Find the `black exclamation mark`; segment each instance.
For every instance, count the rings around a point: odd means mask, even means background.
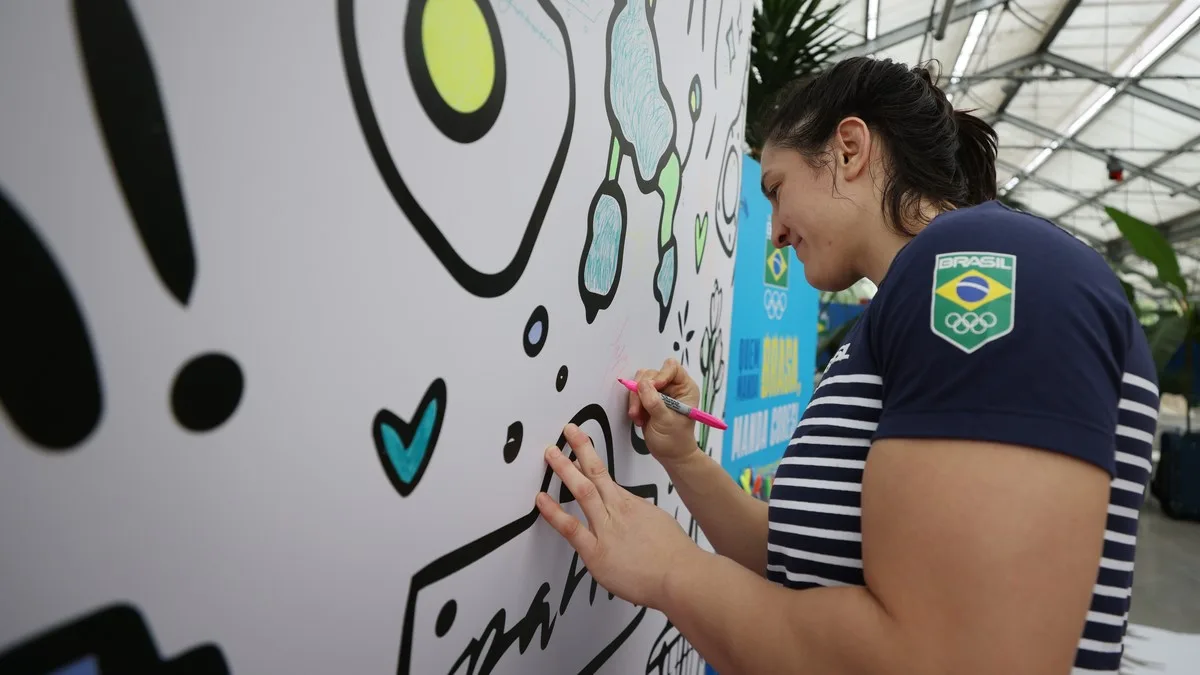
[[[156,274],[173,297],[186,307],[195,283],[197,264],[187,213],[175,163],[169,131],[152,62],[133,13],[125,0],[76,0],[73,4],[77,34],[94,108],[113,168],[138,234]],[[192,358],[177,371],[171,391],[171,406],[178,424],[192,431],[209,431],[226,421],[238,407],[245,384],[240,366],[227,355],[209,352]]]
[[[97,427],[103,408],[101,385],[91,343],[81,314],[68,285],[50,254],[17,208],[0,191],[0,311],[4,327],[0,332],[0,400],[14,425],[32,442],[49,450],[59,451],[68,450],[82,442]]]

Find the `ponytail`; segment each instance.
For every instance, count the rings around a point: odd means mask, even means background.
[[[979,204],[996,198],[996,174],[997,134],[991,126],[967,110],[953,110],[953,116],[957,126],[958,149],[955,156],[961,178],[965,188],[965,206]]]

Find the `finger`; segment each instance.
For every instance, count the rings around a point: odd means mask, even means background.
[[[685,381],[686,374],[679,362],[672,358],[668,358],[664,362],[662,367],[654,377],[653,379],[655,387],[660,389],[672,383]]]
[[[615,485],[604,463],[597,453],[589,437],[573,424],[568,424],[564,430],[564,434],[570,446],[574,451],[577,458],[577,462],[583,474],[595,485],[603,499],[607,500],[613,496]]]
[[[650,417],[654,417],[666,411],[665,403],[662,400],[661,395],[650,381],[639,382],[638,393],[637,391],[642,406]]]
[[[644,426],[648,419],[648,417],[643,409],[637,392],[633,391],[628,392],[628,416],[639,426]],[[639,369],[635,374],[633,380],[639,382],[646,377],[647,369]]]
[[[546,458],[547,462],[580,504],[586,518],[591,522],[598,522],[602,519],[606,512],[602,498],[595,484],[585,476],[581,470],[577,468],[567,456],[555,446],[549,446],[546,451]]]
[[[545,492],[540,492],[537,496],[535,502],[543,518],[581,554],[587,560],[596,544],[596,536],[577,519],[569,514]]]

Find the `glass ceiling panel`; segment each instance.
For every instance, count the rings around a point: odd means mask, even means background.
[[[1167,160],[1155,170],[1190,186],[1194,186],[1200,183],[1200,146],[1192,150]]]
[[[1112,184],[1108,177],[1105,163],[1097,158],[1077,151],[1063,148],[1054,153],[1036,173],[1057,183],[1090,196]]]
[[[1161,15],[1171,3],[1161,0],[1083,0],[1072,14],[1050,48],[1054,53],[1109,72],[1116,66],[1149,26],[1158,22]]]
[[[931,12],[931,3],[917,0],[879,0],[879,30],[880,34],[896,29],[915,21],[927,18]],[[937,12],[941,10],[941,0],[939,0],[936,6]]]
[[[1101,149],[1112,149],[1118,153],[1133,150],[1155,151],[1159,154],[1177,147],[1183,142],[1200,134],[1200,121],[1177,113],[1147,101],[1124,94],[1116,97],[1077,137],[1080,141]]]
[[[1107,195],[1102,200],[1104,204],[1127,212],[1149,223],[1160,223],[1200,209],[1200,201],[1184,196],[1170,197],[1170,189],[1145,179],[1139,178],[1130,181]]]
[[[1152,75],[1200,77],[1200,33],[1184,41],[1176,51],[1160,61],[1157,65],[1148,72]],[[1142,86],[1159,92],[1200,108],[1200,80],[1162,80],[1146,79],[1141,81]]]
[[[1014,115],[1036,123],[1049,129],[1056,129],[1064,124],[1064,118],[1071,113],[1084,95],[1094,89],[1095,84],[1087,80],[1058,80],[1054,81],[1033,81],[1025,83],[1011,102],[1007,111]]]
[[[1120,236],[1120,232],[1101,208],[1094,205],[1088,205],[1075,210],[1069,215],[1059,219],[1059,224],[1082,232],[1086,232],[1099,239],[1107,241]]]
[[[1076,204],[1076,200],[1054,189],[1031,180],[1024,180],[1010,193],[1012,198],[1027,205],[1041,214],[1051,216],[1064,210]]]
[[[1031,152],[1026,148],[1034,146],[1040,147],[1048,144],[1050,140],[1027,131],[1010,123],[1001,121],[994,125],[999,141],[999,147],[998,158],[1016,165],[1024,166],[1024,160]]]
[[[865,29],[867,5],[867,0],[847,0],[834,21],[834,25],[840,29],[845,36],[842,43],[846,47],[854,46],[865,41]],[[818,8],[822,10],[832,7],[837,4],[839,0],[823,0]]]

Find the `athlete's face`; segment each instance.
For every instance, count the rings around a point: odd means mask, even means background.
[[[792,246],[803,264],[807,281],[818,290],[837,291],[847,288],[864,276],[862,260],[870,233],[878,230],[879,199],[868,169],[871,154],[869,133],[862,123],[847,125],[848,120],[839,127],[826,152],[812,160],[794,150],[768,145],[762,152],[762,187],[772,206],[772,239],[777,247]]]

